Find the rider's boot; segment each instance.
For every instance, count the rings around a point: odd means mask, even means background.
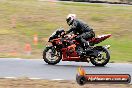
[[[89,44],[89,41],[86,45],[85,42],[83,46],[82,45],[82,50],[79,50],[77,51],[79,56],[82,58],[86,57],[87,54],[91,52],[91,48]]]
[[[84,48],[85,44],[80,48],[82,49],[78,49],[77,52],[81,59],[83,59],[86,55],[86,48],[85,46]]]
[[[84,58],[86,54],[87,53],[83,52],[83,48],[79,48],[77,51],[77,52],[80,57],[80,58]]]
[[[89,44],[88,40],[86,45],[84,42],[83,53],[87,54],[92,52],[91,48],[92,50],[92,48]]]

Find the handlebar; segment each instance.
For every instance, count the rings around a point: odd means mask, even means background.
[[[71,39],[76,37],[77,35],[72,34],[70,35],[65,35],[64,37],[66,38],[70,38]]]

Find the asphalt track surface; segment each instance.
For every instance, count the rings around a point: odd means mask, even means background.
[[[62,60],[59,64],[55,65],[49,65],[44,62],[43,59],[28,59],[10,58],[0,58],[0,78],[3,78],[8,77],[6,78],[13,77],[23,77],[34,78],[47,79],[52,80],[56,79],[61,80],[75,80],[77,72],[79,66],[82,66],[86,71],[86,73],[91,74],[111,74],[109,73],[116,74],[130,74],[132,77],[132,64],[124,63],[109,63],[104,67],[96,67],[91,64],[92,63],[76,62],[62,62]]]

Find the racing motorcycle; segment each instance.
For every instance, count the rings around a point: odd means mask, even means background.
[[[45,62],[51,65],[54,65],[58,63],[62,60],[63,61],[68,61],[85,62],[91,62],[93,65],[98,66],[103,66],[107,64],[109,62],[110,58],[110,54],[108,50],[110,47],[110,45],[100,46],[95,46],[95,44],[97,44],[105,40],[111,36],[111,34],[102,35],[97,37],[92,38],[88,40],[89,42],[89,44],[91,48],[90,47],[90,52],[86,53],[87,54],[83,56],[83,58],[78,55],[77,51],[78,49],[81,50],[82,48],[79,43],[75,40],[76,35],[71,34],[65,35],[65,33],[64,29],[60,28],[61,29],[57,29],[49,38],[48,43],[49,43],[45,48],[43,52],[43,58]]]

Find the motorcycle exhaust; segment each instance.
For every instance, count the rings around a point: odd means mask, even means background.
[[[104,47],[108,49],[110,48],[110,45],[105,45]]]

